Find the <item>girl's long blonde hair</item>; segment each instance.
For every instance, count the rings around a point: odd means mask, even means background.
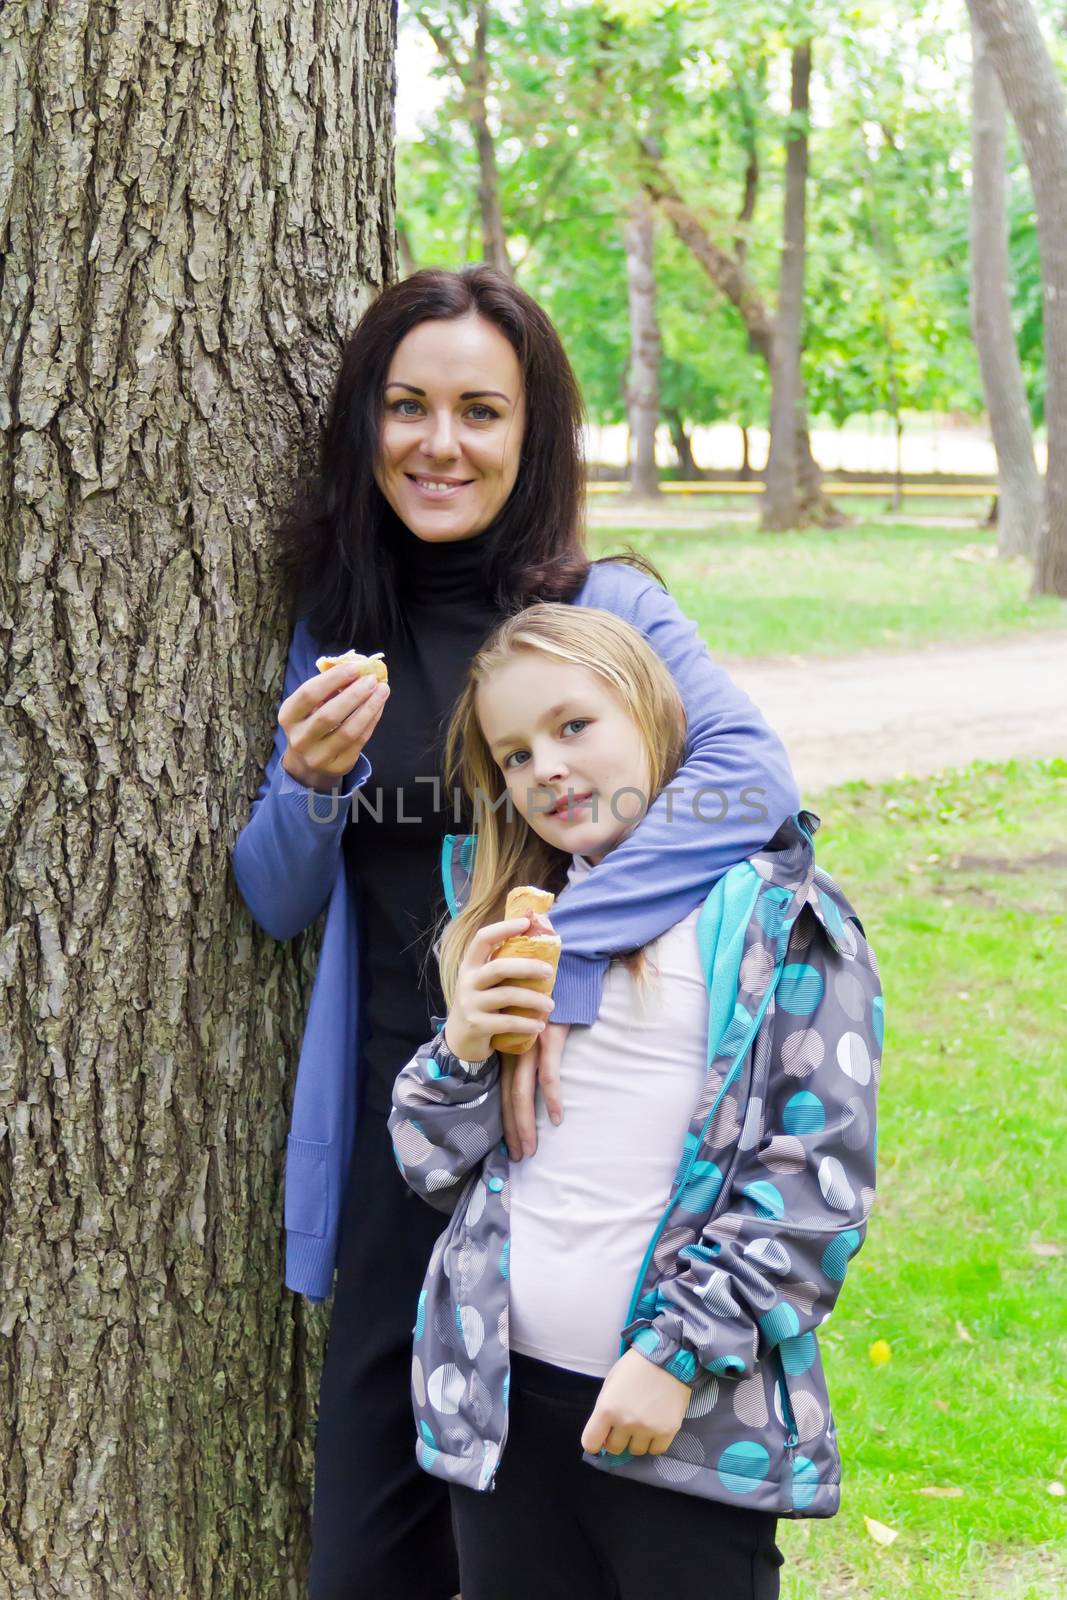
[[[484,925],[501,919],[508,890],[528,883],[559,893],[565,885],[571,856],[542,840],[506,798],[506,782],[484,738],[476,710],[477,689],[519,651],[532,651],[588,669],[603,679],[637,724],[647,753],[650,776],[649,806],[675,774],[684,756],[687,732],[684,706],[669,670],[636,629],[606,610],[540,602],[504,620],[472,661],[466,684],[453,711],[444,745],[448,789],[459,784],[473,806],[476,853],[470,889],[464,907],[442,932],[439,955],[440,982],[446,1003],[451,1006],[460,966],[473,935]],[[640,955],[630,969],[639,973]]]

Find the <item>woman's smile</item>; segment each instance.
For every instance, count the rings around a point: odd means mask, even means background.
[[[406,472],[405,477],[422,494],[429,498],[439,500],[455,498],[458,493],[469,485],[473,479],[455,480],[417,476]]]

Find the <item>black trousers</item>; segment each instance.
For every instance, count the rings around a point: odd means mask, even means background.
[[[600,1381],[513,1353],[508,1435],[493,1491],[479,1492],[460,1487],[451,1490],[463,1600],[639,1600],[679,1593],[691,1600],[777,1600],[782,1558],[775,1544],[776,1516],[738,1508],[605,1473],[583,1462],[579,1437],[600,1389]]]
[[[447,1220],[407,1189],[395,1165],[385,1116],[366,1107],[361,1111],[343,1218],[337,1280],[321,1386],[316,1451],[309,1600],[452,1600],[459,1587],[447,1487],[421,1470],[415,1459],[415,1430],[410,1393],[412,1332],[419,1293],[432,1247]]]

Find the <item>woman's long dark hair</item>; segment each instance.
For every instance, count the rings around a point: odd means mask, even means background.
[[[395,538],[398,519],[374,481],[384,390],[392,355],[409,330],[428,320],[449,320],[475,313],[501,330],[519,360],[525,399],[525,427],[515,487],[492,525],[489,574],[502,608],[515,610],[532,600],[570,600],[580,587],[591,565],[583,547],[584,471],[581,448],[582,403],[577,381],[552,322],[534,300],[498,271],[478,264],[456,272],[426,268],[387,288],[361,319],[346,345],[323,439],[319,471],[277,533],[279,564],[292,601],[290,621],[304,615],[313,636],[329,648],[382,637],[399,619]]]

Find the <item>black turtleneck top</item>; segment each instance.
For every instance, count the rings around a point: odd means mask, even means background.
[[[384,638],[352,641],[363,652],[385,651],[391,693],[381,719],[365,749],[373,772],[355,802],[342,839],[359,885],[361,972],[361,1074],[364,1106],[387,1114],[395,1077],[432,1032],[431,1015],[445,1012],[430,946],[446,910],[439,864],[444,834],[469,831],[469,817],[456,815],[454,797],[445,791],[442,769],[444,734],[472,658],[504,613],[494,600],[485,572],[490,532],[448,543],[428,543],[403,528],[398,530],[399,597],[403,621]]]

